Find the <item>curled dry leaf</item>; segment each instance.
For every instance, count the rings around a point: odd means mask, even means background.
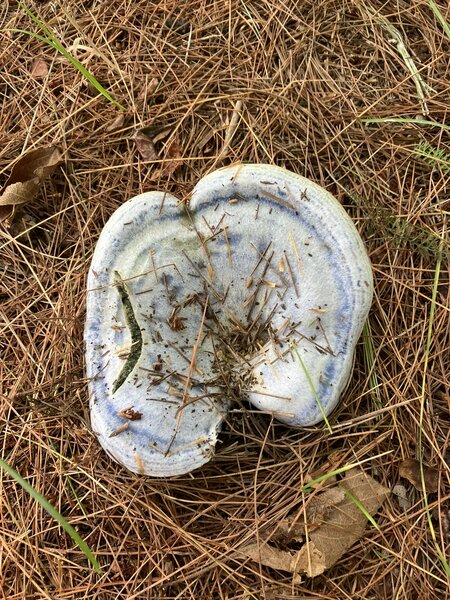
[[[351,494],[345,494],[343,490],[337,486],[318,494],[307,501],[306,509],[277,524],[276,528],[263,532],[263,539],[258,543],[249,543],[240,548],[239,554],[272,568],[290,572],[296,575],[303,573],[310,577],[318,576],[334,565],[345,552],[359,539],[363,536],[367,521],[366,515],[350,496],[354,497],[369,515],[373,516],[389,494],[388,490],[362,471],[356,468],[348,471],[344,480],[345,488]],[[293,542],[304,542],[298,551],[289,550],[289,545]]]
[[[272,568],[297,574],[302,572],[307,573],[309,577],[314,577],[323,573],[323,556],[312,543],[310,546],[305,543],[298,552],[292,553],[288,551],[282,550],[270,544],[259,544],[255,543],[246,545],[242,550],[243,554],[255,561]]]
[[[407,491],[404,485],[397,483],[392,490],[392,494],[397,498],[398,506],[404,510],[409,510],[412,504],[410,500],[408,499],[407,495]]]
[[[400,477],[407,479],[416,489],[422,491],[422,481],[419,461],[415,459],[406,459],[400,463],[399,472]],[[439,470],[423,464],[424,481],[427,492],[437,492],[438,488],[438,484]]]
[[[49,71],[48,65],[45,60],[40,58],[36,58],[32,63],[31,72],[32,76],[38,79],[41,79],[47,76]]]
[[[138,151],[142,158],[147,161],[153,161],[159,159],[152,138],[143,130],[137,130],[133,137]]]
[[[109,133],[117,130],[122,128],[125,122],[125,116],[122,111],[116,117],[113,121],[106,126],[105,131]]]
[[[146,89],[148,95],[152,95],[156,90],[159,84],[159,80],[155,77],[153,77],[150,81],[147,87],[147,91]]]
[[[177,140],[172,140],[168,147],[163,161],[161,167],[154,172],[152,179],[157,179],[170,177],[182,163],[182,158],[181,149]]]
[[[316,531],[311,533],[310,538],[315,547],[322,552],[324,559],[325,570],[334,565],[341,556],[358,540],[363,536],[367,521],[366,516],[349,495],[346,495],[344,500],[333,507],[325,523]],[[388,489],[381,485],[361,470],[357,469],[347,471],[344,483],[345,488],[356,499],[369,515],[373,516],[390,493]]]
[[[154,127],[137,130],[133,137],[138,151],[142,158],[147,161],[153,161],[160,160],[156,149],[155,144],[170,135],[170,128],[165,129],[153,126]],[[155,169],[151,175],[152,180],[156,180],[170,177],[182,163],[182,157],[180,145],[177,139],[172,139],[167,145],[159,168]]]
[[[63,156],[59,148],[55,146],[51,146],[43,148],[39,148],[28,153],[21,157],[13,167],[10,176],[0,194],[0,222],[12,217],[16,208],[31,201],[36,195],[45,179],[51,175],[59,164],[62,162]]]

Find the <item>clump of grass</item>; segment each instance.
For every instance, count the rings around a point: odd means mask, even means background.
[[[415,151],[421,156],[422,160],[431,166],[441,169],[442,172],[446,173],[450,173],[450,153],[440,148],[431,145],[427,142],[423,140],[416,146]]]
[[[401,216],[393,214],[389,207],[378,204],[368,202],[352,194],[352,198],[363,211],[367,218],[367,227],[369,236],[379,237],[392,248],[401,249],[403,248],[416,253],[421,258],[427,260],[434,260],[440,251],[445,258],[450,256],[450,242],[446,242],[441,250],[441,240],[439,235],[433,230],[427,228],[420,224],[414,223],[409,220],[407,215]]]

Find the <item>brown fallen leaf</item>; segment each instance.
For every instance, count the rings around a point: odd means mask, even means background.
[[[327,518],[332,507],[338,504],[344,500],[345,494],[343,490],[337,487],[332,487],[314,496],[306,503],[305,510],[301,513],[289,517],[278,522],[275,528],[269,529],[267,533],[274,532],[273,540],[277,543],[283,545],[288,545],[294,541],[299,542],[303,541],[306,533],[310,533],[323,525]]]
[[[407,495],[407,491],[404,485],[397,483],[392,489],[392,493],[397,499],[398,504],[401,509],[405,510],[409,510],[412,506],[412,502],[408,499]]]
[[[173,140],[170,144],[166,152],[160,168],[155,171],[152,176],[153,180],[157,179],[170,177],[182,163],[182,157],[181,150],[179,144],[177,140]]]
[[[105,131],[109,133],[117,130],[122,128],[124,124],[125,120],[125,115],[121,111],[111,123],[106,126]]]
[[[390,492],[358,468],[348,470],[343,484],[350,494],[346,494],[341,487],[336,486],[314,496],[307,504],[307,508],[299,515],[295,515],[278,523],[276,529],[265,530],[263,539],[258,543],[249,543],[239,549],[238,554],[270,567],[295,574],[304,573],[309,577],[316,577],[335,564],[344,553],[359,539],[363,536],[367,521],[366,516],[351,498],[350,493],[372,517]],[[289,544],[293,541],[305,543],[298,551],[289,550]],[[278,547],[284,545],[287,549]]]
[[[31,71],[32,76],[39,79],[39,78],[43,78],[47,76],[49,71],[48,65],[47,64],[44,60],[40,58],[36,58],[33,62],[32,64]]]
[[[246,545],[242,551],[247,557],[266,566],[276,569],[290,572],[295,574],[303,572],[312,577],[322,574],[324,570],[323,565],[324,558],[320,552],[315,547],[313,543],[306,544],[297,552],[293,553],[281,550],[269,544],[260,544],[255,543]]]
[[[306,524],[310,533],[324,524],[329,517],[331,509],[342,502],[345,498],[345,494],[342,489],[336,486],[326,490],[319,494],[313,497],[312,501],[306,505]]]
[[[344,500],[330,510],[328,517],[323,526],[311,533],[310,538],[314,545],[324,555],[324,570],[333,566],[342,555],[357,541],[363,536],[367,521],[366,516],[347,494]],[[356,468],[347,471],[343,485],[372,517],[390,493],[388,489],[381,485],[361,470]]]
[[[158,159],[158,157],[152,138],[147,135],[144,130],[137,130],[133,137],[138,151],[142,158],[147,161],[153,161]]]
[[[420,468],[420,464],[418,460],[414,459],[406,459],[399,464],[399,476],[406,479],[417,489],[422,491],[422,484]],[[428,492],[437,492],[438,488],[438,484],[439,470],[423,464],[423,468],[425,487]]]
[[[52,174],[58,165],[62,162],[63,156],[59,148],[55,146],[48,146],[50,147],[39,148],[28,153],[21,157],[13,167],[10,176],[0,194],[0,222],[13,216],[15,209],[19,206],[29,202],[35,197],[44,180]]]

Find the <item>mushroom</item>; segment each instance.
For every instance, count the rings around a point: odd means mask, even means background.
[[[89,271],[85,344],[92,427],[105,451],[131,471],[154,476],[172,476],[189,472],[211,460],[222,422],[234,400],[243,399],[288,425],[300,428],[318,423],[333,411],[350,378],[356,344],[371,304],[373,289],[371,265],[360,237],[348,215],[332,195],[313,182],[284,169],[270,165],[238,164],[215,171],[198,182],[187,205],[168,193],[155,191],[141,194],[124,203],[109,219],[99,238]]]

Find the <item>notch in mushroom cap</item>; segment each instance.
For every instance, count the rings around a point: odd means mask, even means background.
[[[285,423],[301,427],[317,423],[333,410],[349,379],[356,344],[372,300],[372,270],[365,250],[353,223],[334,197],[316,184],[284,169],[267,165],[237,165],[211,173],[196,184],[188,207],[169,194],[150,192],[129,200],[115,212],[100,235],[89,274],[85,337],[87,374],[90,380],[92,426],[106,451],[131,471],[156,476],[170,476],[188,472],[210,460],[224,416],[233,400],[241,396]]]

